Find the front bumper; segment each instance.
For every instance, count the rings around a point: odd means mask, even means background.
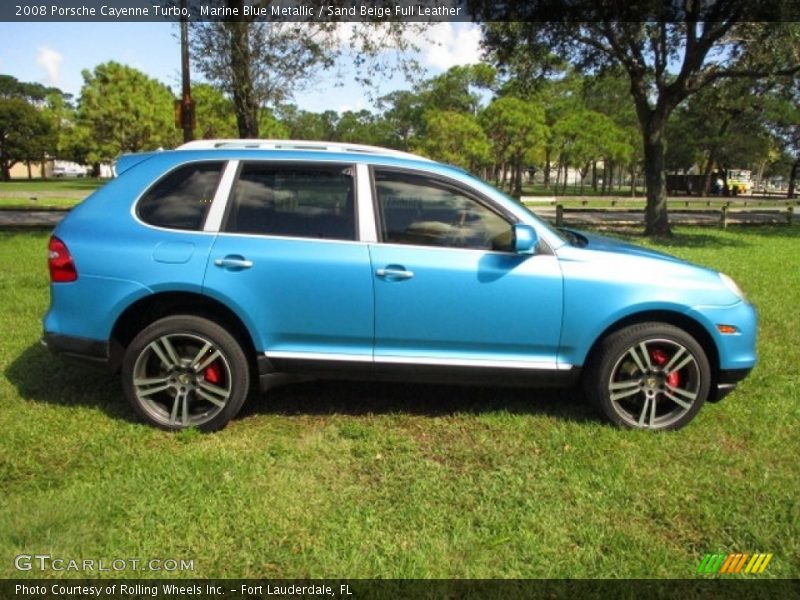
[[[739,382],[746,378],[753,368],[744,368],[738,369],[721,370],[718,374],[715,384],[710,391],[708,401],[713,403],[721,400],[735,389]]]

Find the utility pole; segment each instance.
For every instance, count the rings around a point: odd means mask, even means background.
[[[188,45],[188,27],[187,6],[188,0],[181,0],[181,16],[180,29],[181,51],[182,89],[182,99],[180,105],[180,124],[183,131],[183,137],[184,143],[194,140],[194,127],[195,123],[194,104],[191,94],[189,50]]]

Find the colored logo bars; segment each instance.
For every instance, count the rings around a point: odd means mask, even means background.
[[[773,556],[772,552],[768,554],[758,553],[753,554],[747,553],[732,553],[728,554],[706,554],[697,569],[696,574],[758,574],[763,573]]]

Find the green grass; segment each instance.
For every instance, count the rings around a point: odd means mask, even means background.
[[[596,419],[593,412],[570,394],[512,390],[376,384],[314,383],[285,388],[249,402],[242,415],[217,435],[167,434],[134,422],[115,376],[51,357],[38,344],[40,318],[47,305],[44,234],[0,234],[0,373],[0,577],[82,576],[81,572],[15,572],[14,555],[41,553],[68,558],[193,558],[192,577],[441,577],[692,577],[705,552],[771,552],[775,555],[763,577],[800,577],[800,437],[796,433],[800,413],[798,275],[800,228],[777,228],[680,229],[674,241],[651,245],[727,272],[740,283],[760,310],[759,365],[739,389],[720,404],[707,406],[689,427],[677,433],[658,435],[612,429]],[[153,576],[127,571],[118,576]]]
[[[0,193],[7,192],[16,192],[21,190],[27,192],[55,192],[59,191],[82,192],[90,193],[104,184],[108,180],[89,178],[55,178],[51,179],[16,179],[6,182],[0,182]]]
[[[41,210],[64,209],[72,208],[99,187],[104,184],[105,180],[86,178],[42,179],[27,180],[15,180],[8,182],[0,182],[0,210]]]
[[[0,210],[24,210],[31,211],[40,210],[69,209],[81,202],[83,198],[42,197],[33,196],[23,197],[18,196],[14,197],[0,197]]]

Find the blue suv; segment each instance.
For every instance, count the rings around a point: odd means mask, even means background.
[[[256,383],[263,389],[309,377],[511,385],[546,387],[582,385],[586,395],[612,422],[625,427],[655,430],[677,429],[689,422],[706,402],[718,400],[748,374],[755,362],[756,312],[728,276],[659,253],[592,235],[549,227],[520,204],[459,169],[405,153],[366,146],[317,142],[231,140],[191,142],[175,150],[122,156],[116,166],[118,177],[77,206],[57,227],[48,245],[52,303],[44,319],[44,342],[52,351],[104,363],[122,374],[124,392],[139,417],[160,428],[218,430],[235,416]]]

